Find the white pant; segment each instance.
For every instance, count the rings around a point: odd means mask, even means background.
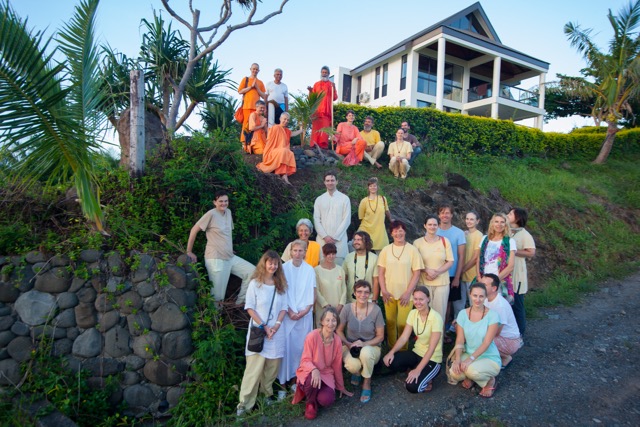
[[[389,164],[389,168],[396,177],[399,175],[405,178],[410,168],[409,163],[407,159],[403,159],[399,161],[394,157],[392,157]]]
[[[380,157],[384,151],[385,146],[384,142],[380,141],[374,145],[372,151],[370,152],[364,152],[364,156],[366,160],[370,162],[371,166],[372,164],[373,166]]]
[[[255,269],[255,266],[243,259],[237,256],[233,256],[230,260],[214,259],[205,259],[205,264],[210,280],[212,283],[211,293],[216,301],[220,301],[224,300],[230,274],[233,274],[242,280],[241,288],[236,303],[243,304],[245,300],[246,291],[252,275]]]

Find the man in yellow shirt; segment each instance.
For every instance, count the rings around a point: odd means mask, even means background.
[[[371,116],[367,116],[364,120],[364,127],[360,134],[366,142],[364,157],[367,160],[378,169],[382,168],[381,164],[377,162],[384,151],[385,145],[382,141],[378,131],[373,129],[374,120]]]

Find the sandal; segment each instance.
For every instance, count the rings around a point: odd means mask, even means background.
[[[461,384],[463,388],[467,389],[468,390],[472,388],[474,384],[473,380],[465,379]]]
[[[479,395],[480,397],[487,398],[491,398],[493,397],[498,385],[497,380],[494,376],[494,381],[493,386],[489,386],[488,384],[480,390]],[[488,393],[486,392],[490,393],[488,395],[484,394],[482,394],[483,392]]]
[[[361,395],[360,402],[364,404],[369,402],[371,399],[372,392],[369,388],[368,390],[363,389],[361,393]]]
[[[502,370],[506,369],[510,364],[512,361],[512,356],[508,355],[507,354],[506,359],[505,357],[506,363],[503,363],[501,369]]]
[[[352,385],[357,386],[359,385],[362,377],[360,375],[352,374],[351,377],[351,381],[350,381]]]

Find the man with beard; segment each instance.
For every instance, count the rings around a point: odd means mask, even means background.
[[[416,158],[422,151],[422,147],[420,143],[415,136],[409,133],[410,129],[410,125],[409,125],[408,121],[403,121],[401,124],[401,128],[404,133],[404,140],[409,142],[413,149],[411,157],[409,160],[409,165],[412,165]]]
[[[348,254],[345,258],[342,267],[346,275],[347,295],[347,303],[355,302],[353,291],[355,282],[361,280],[365,280],[373,285],[372,301],[376,302],[378,298],[379,294],[377,255],[371,251],[373,243],[368,233],[364,231],[355,231],[352,243],[355,251]]]
[[[337,100],[338,96],[334,83],[329,80],[330,70],[326,65],[321,68],[321,77],[320,81],[316,82],[313,87],[309,86],[308,89],[309,93],[323,93],[325,94],[316,111],[312,124],[311,143],[311,147],[317,144],[320,148],[328,149],[328,135],[323,132],[319,132],[321,128],[332,127],[332,117],[333,111],[332,107],[333,101]]]
[[[373,129],[374,120],[370,115],[364,118],[364,124],[363,131],[360,132],[361,136],[366,142],[367,144],[365,148],[364,158],[369,161],[371,165],[375,165],[379,169],[383,167],[377,161],[384,151],[385,145],[382,141],[378,131]]]
[[[327,243],[333,243],[337,246],[336,265],[342,265],[343,261],[347,254],[347,230],[351,222],[351,205],[349,197],[337,190],[337,182],[336,172],[329,171],[324,174],[324,183],[327,191],[316,199],[314,205],[314,211],[313,215],[315,228],[317,233],[317,242],[322,246]]]

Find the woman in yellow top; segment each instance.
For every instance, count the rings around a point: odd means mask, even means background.
[[[319,265],[315,267],[316,279],[316,295],[315,302],[316,324],[320,328],[320,315],[326,307],[335,307],[339,315],[346,302],[346,286],[344,270],[339,266],[337,266],[335,262],[337,251],[336,245],[332,243],[327,243],[322,247],[323,259]]]
[[[405,372],[410,369],[405,385],[407,390],[412,393],[431,392],[433,379],[439,374],[443,355],[442,348],[443,320],[435,310],[429,308],[429,290],[423,286],[417,286],[413,293],[413,303],[415,307],[408,315],[407,322],[403,332],[394,346],[383,358],[383,363],[395,372]],[[412,351],[399,351],[408,341],[412,333],[417,337]]]
[[[307,242],[307,248],[305,258],[305,262],[312,267],[316,267],[320,261],[320,254],[321,248],[318,243],[309,239],[313,231],[313,224],[309,219],[303,218],[298,221],[296,227],[296,231],[300,240]],[[282,256],[282,261],[287,263],[291,258],[290,251],[292,243],[289,243],[286,248]]]
[[[453,301],[454,314],[453,318],[456,319],[459,312],[465,308],[467,301],[469,286],[476,276],[476,271],[475,267],[479,254],[479,248],[483,235],[477,228],[480,221],[478,214],[474,211],[469,211],[465,217],[465,222],[467,229],[465,233],[466,242],[464,263],[462,268],[461,291],[461,299],[457,301]]]
[[[385,216],[391,223],[391,217],[386,198],[378,194],[378,179],[373,177],[368,180],[368,196],[363,199],[360,203],[358,211],[359,218],[361,221],[359,230],[366,231],[370,236],[373,242],[373,250],[378,251],[389,244],[389,240],[385,225]]]
[[[444,319],[446,314],[449,292],[449,283],[450,279],[448,271],[452,264],[454,259],[450,241],[445,237],[436,235],[440,221],[438,217],[434,215],[430,215],[426,217],[424,225],[426,232],[425,236],[414,241],[414,245],[420,253],[425,267],[421,276],[421,283],[427,287],[430,292],[431,300],[431,307]]]

